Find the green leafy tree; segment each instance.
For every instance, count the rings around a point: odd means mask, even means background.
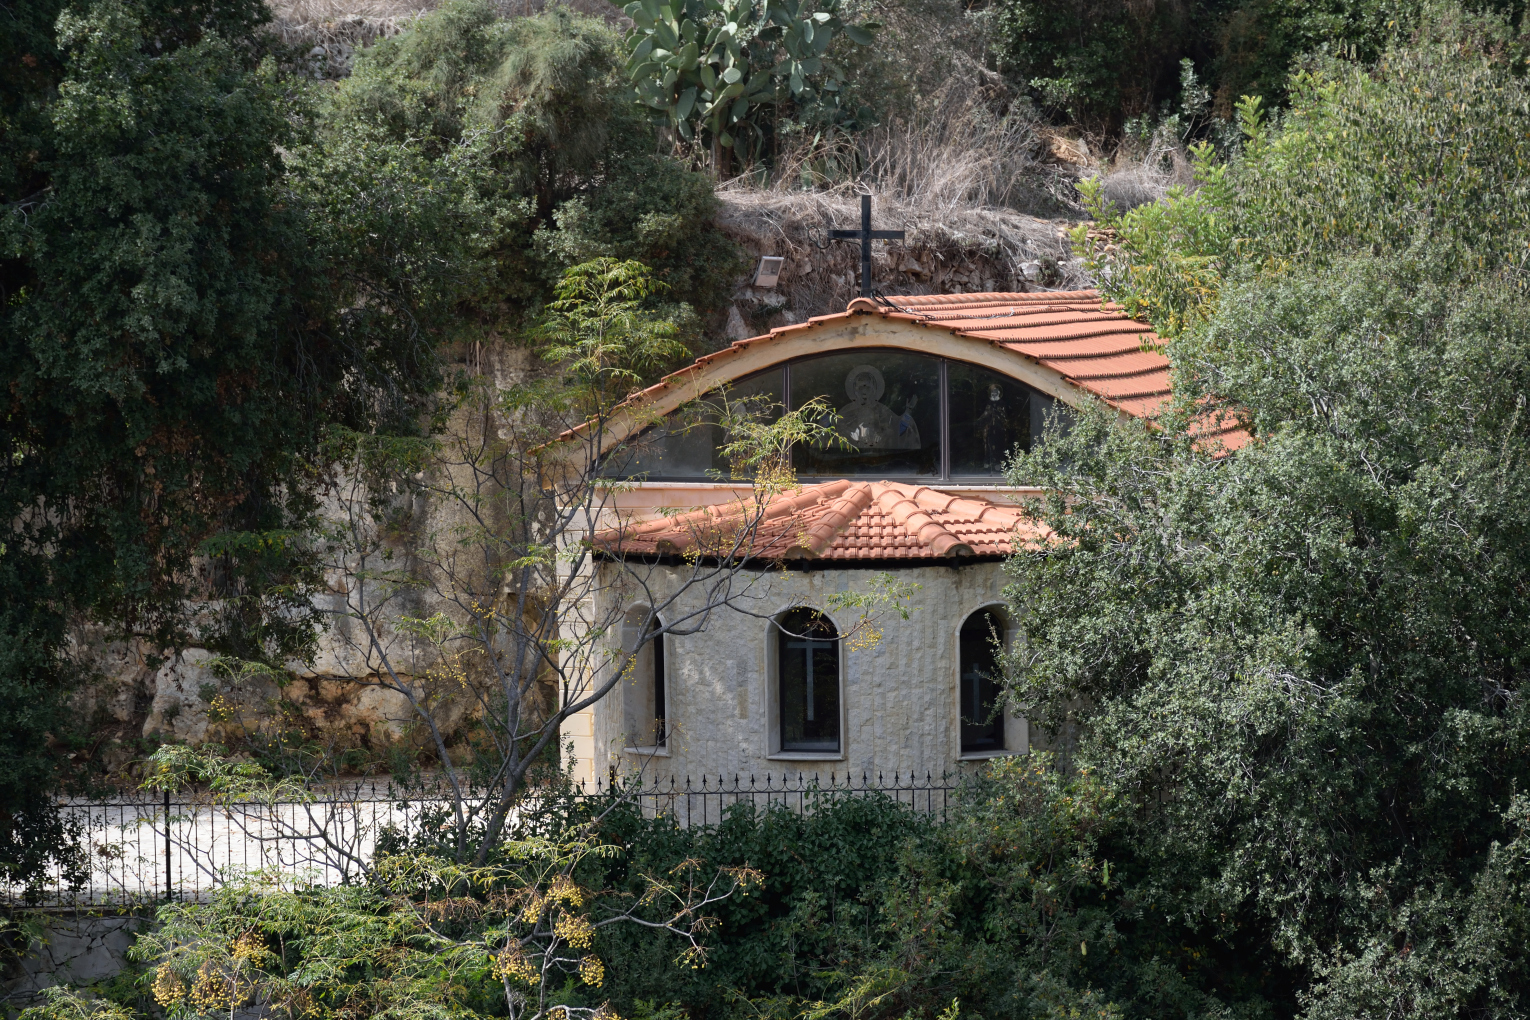
[[[708,311],[724,302],[742,268],[740,251],[711,223],[717,206],[709,179],[658,153],[652,128],[631,104],[620,69],[620,39],[605,23],[561,8],[531,17],[502,20],[487,0],[455,0],[359,55],[353,75],[342,83],[324,108],[321,138],[328,153],[360,149],[359,160],[379,144],[417,144],[432,161],[456,158],[483,169],[474,199],[481,204],[483,232],[490,237],[496,271],[481,277],[476,301],[463,311],[494,327],[516,329],[547,300],[564,269],[599,257],[641,261],[653,268],[673,299]]]
[[[1253,96],[1238,103],[1239,123],[1246,139],[1242,155],[1221,166],[1208,146],[1196,150],[1197,189],[1172,189],[1165,200],[1120,214],[1106,205],[1097,186],[1085,187],[1084,195],[1100,226],[1117,234],[1113,246],[1091,245],[1084,231],[1074,231],[1075,247],[1102,279],[1105,292],[1170,336],[1213,312],[1224,280],[1241,273],[1327,263],[1365,249],[1377,255],[1398,254],[1424,244],[1439,249],[1468,275],[1503,272],[1516,287],[1530,265],[1530,198],[1517,183],[1530,153],[1522,122],[1530,112],[1530,95],[1508,59],[1509,28],[1501,23],[1448,12],[1424,30],[1418,45],[1389,49],[1375,65],[1330,60],[1292,77],[1290,107],[1271,124],[1265,104]]]
[[[1231,973],[1253,983],[1260,967],[1289,973],[1272,1006],[1313,1016],[1503,1016],[1525,1011],[1530,977],[1521,857],[1526,769],[1524,580],[1530,573],[1525,424],[1530,307],[1521,284],[1526,208],[1515,186],[1524,159],[1523,88],[1490,45],[1503,28],[1454,15],[1369,69],[1335,64],[1296,82],[1297,107],[1279,125],[1251,130],[1249,148],[1199,195],[1178,200],[1188,219],[1229,221],[1207,236],[1217,278],[1202,297],[1173,306],[1142,285],[1172,278],[1137,274],[1158,215],[1126,216],[1113,288],[1150,308],[1193,308],[1166,349],[1175,369],[1176,404],[1155,423],[1125,423],[1101,409],[1017,460],[1014,477],[1054,492],[1036,512],[1056,541],[1014,559],[1012,599],[1024,636],[1011,661],[1016,696],[1054,733],[1080,726],[1072,761],[1109,781],[1125,810],[1113,853],[1130,858],[1139,900],[1188,919],[1206,938],[1261,947]],[[1235,416],[1252,438],[1225,458],[1200,428],[1213,411]]]
[[[1283,108],[1292,97],[1290,74],[1316,60],[1341,58],[1373,64],[1393,42],[1410,37],[1429,21],[1437,0],[1202,0],[1192,3],[1137,3],[1124,0],[999,0],[991,7],[993,56],[1010,81],[1053,113],[1106,136],[1175,117],[1175,106],[1190,96],[1180,88],[1179,63],[1191,59],[1208,87],[1214,115],[1230,121],[1238,97],[1255,96],[1269,109]],[[1520,21],[1523,8],[1510,0],[1483,0],[1465,6]]]
[[[317,578],[299,536],[316,506],[310,464],[329,423],[409,430],[434,382],[434,348],[450,325],[436,314],[453,305],[455,283],[472,274],[476,233],[462,221],[459,181],[406,171],[407,146],[387,168],[332,163],[312,175],[282,156],[303,150],[307,95],[262,54],[266,8],[260,3],[28,4],[6,12],[4,127],[0,135],[0,361],[7,367],[7,401],[0,427],[0,518],[9,522],[0,551],[0,867],[10,879],[25,879],[68,844],[51,807],[62,754],[81,733],[65,704],[92,667],[66,657],[68,627],[94,621],[157,652],[191,643],[276,662],[306,653],[317,627],[307,596]]]
[[[1168,99],[1179,77],[1178,61],[1192,49],[1197,24],[1186,5],[1162,2],[1130,3],[1119,0],[1072,0],[1060,3],[1043,0],[998,0],[992,11],[994,34],[992,45],[1000,67],[1022,91],[1035,97],[1045,107],[1097,131],[1118,129],[1122,119],[1154,110],[1160,101]]]

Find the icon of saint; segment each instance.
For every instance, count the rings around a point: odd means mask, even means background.
[[[1002,470],[1004,458],[1008,452],[1008,415],[1002,403],[1002,388],[997,384],[990,384],[988,391],[988,403],[978,420],[978,431],[982,437],[984,453],[984,470]]]
[[[881,373],[871,365],[858,365],[846,375],[845,388],[852,401],[840,409],[836,431],[859,450],[909,450],[922,448],[919,431],[912,414],[917,402],[917,396],[910,398],[900,415],[879,401],[885,391],[885,382]]]

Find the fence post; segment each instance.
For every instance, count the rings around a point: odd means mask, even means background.
[[[165,859],[166,895],[167,901],[173,898],[172,857],[172,847],[170,826],[171,796],[170,790],[166,789],[163,796],[163,804],[166,830],[164,854]]]

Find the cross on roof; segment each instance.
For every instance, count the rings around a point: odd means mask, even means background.
[[[871,196],[864,193],[861,197],[861,227],[857,230],[846,230],[838,229],[830,230],[830,239],[859,240],[861,249],[861,296],[870,298],[872,294],[871,255],[871,241],[876,239],[891,240],[900,240],[905,238],[905,231],[871,230]]]

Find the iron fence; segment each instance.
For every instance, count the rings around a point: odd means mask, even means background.
[[[825,802],[853,796],[882,795],[921,813],[929,814],[944,820],[958,786],[957,777],[947,774],[938,777],[928,772],[921,777],[916,773],[871,774],[863,772],[859,777],[832,772],[828,775],[803,773],[772,775],[703,776],[700,780],[658,777],[636,789],[635,795],[646,816],[669,815],[682,825],[717,825],[730,807],[742,803],[758,808],[776,806],[801,813]]]
[[[269,800],[219,802],[204,793],[129,792],[103,799],[68,799],[61,804],[64,821],[80,849],[75,859],[26,885],[0,883],[0,905],[69,910],[136,907],[162,900],[200,900],[231,878],[258,870],[280,874],[299,882],[328,886],[359,882],[382,840],[396,845],[437,837],[449,826],[454,799],[440,785],[404,787],[385,781],[362,781]],[[570,797],[591,805],[619,798],[632,801],[646,816],[671,818],[681,826],[715,826],[736,806],[809,812],[826,803],[849,797],[882,796],[915,811],[944,819],[960,777],[896,773],[858,776],[799,772],[788,774],[644,778],[575,788]]]

